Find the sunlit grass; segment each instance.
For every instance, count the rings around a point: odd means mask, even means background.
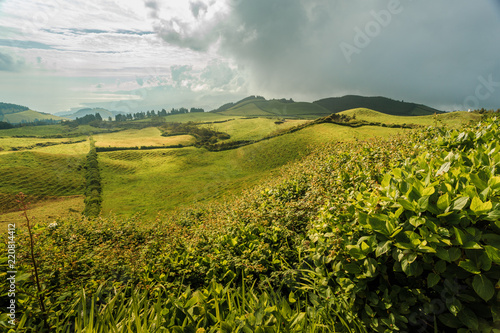
[[[177,144],[188,145],[194,143],[194,138],[189,135],[185,135],[166,137],[161,136],[161,131],[155,127],[149,127],[144,129],[132,129],[114,133],[98,134],[93,136],[97,147],[131,147],[144,146],[179,145]]]

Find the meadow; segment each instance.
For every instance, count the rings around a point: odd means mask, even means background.
[[[451,330],[493,333],[500,317],[497,285],[500,280],[500,246],[498,229],[500,177],[497,173],[499,128],[497,119],[472,125],[473,114],[442,115],[442,122],[432,117],[404,117],[405,123],[438,126],[415,129],[366,125],[352,128],[345,124],[321,123],[272,137],[279,129],[307,124],[306,120],[274,118],[216,117],[220,123],[199,122],[231,136],[223,141],[247,139],[260,141],[242,147],[214,152],[194,146],[164,149],[156,147],[170,140],[194,140],[189,135],[163,137],[159,128],[151,127],[97,129],[83,142],[56,145],[29,149],[30,141],[47,140],[62,129],[29,129],[40,136],[22,140],[27,149],[0,153],[0,218],[7,236],[16,235],[18,315],[15,323],[17,332],[292,332],[371,332],[404,331],[445,332]],[[99,152],[94,169],[89,169],[90,144],[127,147],[155,145],[155,149],[135,149]],[[16,194],[21,191],[28,195],[31,226],[30,232],[16,208]],[[378,116],[370,110],[353,110],[357,119],[364,117],[372,123],[396,124],[402,117]],[[97,217],[84,217],[91,185],[103,208]],[[0,286],[7,291],[7,243],[2,243]],[[86,129],[71,128],[71,139],[78,140]],[[7,313],[1,312],[0,327],[9,328]],[[15,233],[5,228],[7,223],[16,223]],[[8,301],[7,293],[1,293],[0,302]],[[32,274],[36,262],[38,275]],[[466,126],[454,129],[459,122]]]
[[[500,279],[500,251],[498,217],[500,206],[500,176],[497,171],[500,128],[497,120],[488,120],[480,124],[455,130],[440,127],[415,130],[363,126],[355,129],[333,124],[322,124],[237,149],[214,153],[192,147],[174,150],[135,151],[99,153],[99,165],[120,161],[122,169],[138,173],[131,162],[146,163],[142,169],[158,168],[159,159],[184,159],[185,164],[165,163],[164,174],[179,172],[189,165],[199,164],[201,173],[223,159],[239,171],[272,171],[255,186],[245,185],[245,190],[221,200],[201,202],[150,218],[140,215],[125,218],[114,215],[92,219],[70,218],[40,223],[33,231],[36,235],[35,251],[43,290],[38,290],[30,279],[29,236],[25,229],[19,229],[16,235],[19,245],[18,282],[21,318],[17,325],[18,331],[97,332],[379,332],[397,331],[446,332],[451,331],[494,332],[499,322],[497,283]],[[358,131],[358,138],[351,134],[348,140],[332,140],[333,135],[342,135],[341,129]],[[291,156],[304,146],[308,149],[289,163]],[[104,194],[108,176],[103,165]],[[2,314],[0,324],[7,326],[7,316]],[[389,138],[389,130],[398,135]],[[7,258],[0,261],[5,268]],[[387,135],[373,137],[374,133]]]
[[[104,185],[102,215],[107,216],[117,214],[128,216],[138,213],[149,219],[155,218],[159,211],[166,212],[177,208],[233,196],[273,175],[276,169],[305,156],[318,146],[332,141],[363,140],[373,137],[384,137],[409,131],[408,129],[365,126],[354,128],[332,124],[319,124],[301,130],[228,151],[212,152],[200,148],[164,149],[106,152],[99,153],[102,181]],[[83,161],[89,149],[88,137],[92,136],[98,147],[117,147],[121,148],[147,146],[161,147],[180,144],[186,146],[193,144],[194,138],[188,135],[182,135],[163,137],[159,129],[148,125],[137,128],[125,129],[115,126],[111,128],[98,128],[87,125],[73,127],[65,125],[49,125],[45,126],[30,126],[0,131],[0,155],[2,176],[5,180],[0,187],[0,213],[12,212],[17,206],[14,198],[17,193],[24,192],[39,206],[45,201],[74,195],[83,195]],[[201,126],[229,134],[230,138],[222,141],[258,140],[309,121],[304,119],[268,118],[249,118],[238,115],[229,116],[218,113],[190,113],[167,116],[164,121],[185,122],[198,122]],[[432,125],[437,122],[432,116],[412,117],[401,117],[385,115],[371,110],[358,109],[344,112],[362,120],[383,122],[389,124],[412,123],[420,125]],[[470,121],[474,115],[463,113],[459,114],[439,115],[444,119],[440,123],[452,126]],[[69,209],[66,204],[61,204],[61,215],[65,216]],[[11,215],[3,215],[2,226],[11,220]],[[33,211],[34,216],[42,220],[47,216]],[[243,106],[252,105],[247,101]],[[71,167],[62,167],[70,163]]]

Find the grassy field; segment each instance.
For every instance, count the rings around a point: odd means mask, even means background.
[[[177,144],[188,145],[194,143],[194,138],[189,135],[185,135],[169,137],[162,137],[160,129],[153,127],[148,127],[148,128],[136,130],[136,129],[127,130],[114,133],[99,134],[92,137],[95,141],[96,147],[127,147],[146,146],[177,145]]]
[[[97,128],[87,125],[79,125],[78,127],[74,128],[60,124],[55,125],[33,126],[27,126],[9,129],[4,129],[0,130],[0,137],[25,136],[45,137],[50,136],[70,137],[79,136],[86,136],[95,133],[106,131],[102,129]]]
[[[219,112],[217,114],[229,116],[255,116],[274,117],[278,117],[279,115],[274,114],[270,112],[265,111],[260,108],[254,103],[241,103],[237,105],[237,108],[232,108],[225,111]]]
[[[78,218],[81,214],[84,208],[84,196],[68,196],[66,197],[61,197],[49,198],[43,201],[35,203],[29,206],[28,216],[33,223],[44,222],[44,223],[56,221],[59,219]],[[6,213],[0,213],[0,233],[6,232],[8,224],[15,223],[18,228],[26,222],[24,217],[21,212],[16,210]]]
[[[51,139],[37,138],[16,138],[9,137],[5,138],[0,138],[0,151],[20,150],[27,149],[37,148],[46,145],[59,145],[64,143],[71,142],[79,141],[86,138],[85,137],[71,138],[55,138]]]
[[[15,196],[20,192],[25,193],[32,204],[36,205],[37,209],[33,211],[36,217],[42,220],[46,216],[45,212],[49,210],[50,216],[55,215],[59,209],[62,215],[67,213],[66,205],[56,201],[63,197],[82,195],[84,190],[84,171],[83,167],[85,155],[89,148],[88,141],[72,145],[62,145],[40,148],[28,151],[6,152],[0,155],[0,211],[2,224],[0,230],[4,230],[5,223],[17,218],[15,214],[3,214],[15,211],[18,207]],[[76,207],[73,200],[69,207]],[[80,151],[74,149],[77,144]],[[54,153],[48,153],[51,149]],[[44,204],[48,205],[45,209]],[[82,198],[78,199],[83,202]]]
[[[179,122],[183,123],[188,122],[206,122],[221,121],[235,118],[232,116],[228,116],[220,113],[208,112],[199,113],[192,113],[180,114],[170,115],[162,118],[167,122]],[[150,121],[150,119],[144,119],[137,122],[146,122]]]
[[[281,166],[299,159],[317,146],[334,141],[362,140],[374,137],[383,137],[403,133],[409,130],[369,126],[353,128],[331,124],[319,124],[299,131],[228,151],[210,152],[200,148],[164,149],[141,151],[123,151],[98,153],[104,189],[103,196],[103,214],[117,214],[128,216],[140,212],[152,219],[160,210],[168,211],[178,207],[216,200],[226,196],[233,196],[271,176]],[[40,206],[45,201],[50,199],[83,194],[84,184],[84,159],[89,149],[89,141],[57,145],[16,152],[0,151],[0,213],[8,212],[15,208],[15,195],[22,191],[29,195],[32,201]],[[287,128],[306,122],[306,120],[287,120],[282,124],[275,124],[276,119],[264,118],[246,118],[209,113],[166,116],[167,121],[185,122],[190,121],[204,122],[230,120],[226,122],[206,125],[231,135],[231,140],[258,140],[280,129]],[[85,136],[66,138],[47,139],[42,136],[65,135],[74,135],[100,130],[89,126],[80,126],[74,129],[59,125],[49,125],[0,131],[0,147],[27,146],[42,142],[62,142],[86,138]],[[92,135],[99,147],[111,146],[124,147],[188,144],[193,142],[192,136],[162,137],[158,128],[151,127],[143,129],[131,129],[119,132]],[[366,109],[356,109],[343,112],[363,120],[397,124],[433,125],[436,121],[433,116],[413,117],[390,116]],[[438,115],[444,124],[454,126],[478,118],[476,114],[462,113]],[[31,135],[37,138],[12,138],[11,135]],[[242,107],[252,107],[253,103],[247,103]],[[60,213],[66,213],[63,206]]]
[[[263,179],[268,178],[276,168],[301,158],[316,146],[333,141],[364,139],[377,136],[382,137],[400,133],[405,130],[367,126],[355,129],[332,124],[321,124],[284,136],[277,137],[233,150],[217,152],[209,152],[203,149],[194,148],[174,149],[163,149],[151,151],[122,151],[99,153],[99,160],[104,187],[103,200],[103,214],[122,214],[128,216],[140,212],[151,218],[162,210],[167,211],[180,206],[187,206],[238,194],[243,190],[257,184]],[[266,119],[257,119],[253,121],[267,123]],[[218,125],[232,124],[231,122]]]
[[[276,119],[262,118],[253,118],[249,119],[239,118],[234,120],[223,123],[211,124],[210,126],[216,130],[227,133],[231,136],[231,140],[258,140],[278,130],[295,126],[305,123],[307,120],[287,120],[281,124],[275,124]]]
[[[23,120],[28,122],[32,122],[38,119],[39,120],[46,120],[50,119],[57,120],[62,120],[63,118],[49,114],[45,114],[37,112],[30,110],[14,113],[3,115],[3,121],[6,121],[12,123],[21,123]]]
[[[482,116],[478,114],[465,112],[457,112],[441,114],[434,116],[432,115],[407,117],[409,116],[399,116],[389,115],[365,108],[358,108],[340,112],[339,114],[344,114],[350,116],[355,116],[357,120],[363,120],[371,122],[380,122],[390,124],[413,124],[427,126],[439,126],[444,125],[456,128],[470,121],[479,121]]]

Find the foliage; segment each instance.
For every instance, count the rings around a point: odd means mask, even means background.
[[[60,221],[35,227],[35,255],[39,258],[41,278],[45,286],[50,323],[55,331],[118,332],[304,332],[353,331],[492,332],[499,319],[498,306],[500,272],[499,197],[499,124],[497,120],[489,120],[472,129],[452,130],[429,128],[388,140],[375,139],[364,142],[337,142],[321,146],[299,162],[282,168],[282,175],[270,177],[264,184],[224,203],[201,204],[167,215],[159,215],[149,224],[139,214],[126,220],[117,217]],[[35,299],[28,293],[33,284],[20,278],[22,318],[17,328],[40,327],[42,318]],[[26,231],[18,230],[20,273],[31,271],[24,245],[29,241]],[[126,157],[124,152],[111,152],[117,159]],[[133,151],[137,158],[145,158],[139,151]]]
[[[4,114],[15,113],[29,110],[29,108],[27,107],[14,104],[0,102],[0,114]]]
[[[97,153],[93,139],[90,143],[90,150],[86,158],[85,171],[86,169],[85,176],[86,183],[85,190],[85,208],[83,214],[89,217],[94,217],[98,216],[101,210],[102,199],[101,192],[102,194],[101,178],[99,169]]]
[[[430,331],[447,327],[455,329],[489,332],[493,329],[492,323],[498,320],[498,292],[494,287],[500,279],[500,239],[498,222],[500,215],[498,166],[500,162],[498,121],[493,121],[462,132],[454,131],[428,132],[426,148],[423,153],[385,174],[380,184],[351,198],[346,214],[325,213],[321,217],[321,223],[309,236],[315,244],[315,252],[324,260],[316,267],[333,273],[327,277],[333,292],[347,292],[356,300],[354,308],[371,330],[379,332],[390,330]],[[327,239],[325,232],[330,232],[331,236]]]

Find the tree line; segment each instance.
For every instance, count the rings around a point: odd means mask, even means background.
[[[202,108],[195,108],[193,107],[189,109],[182,107],[177,109],[173,108],[169,111],[164,109],[156,111],[154,110],[143,112],[132,113],[124,114],[119,114],[115,116],[115,121],[120,122],[125,121],[138,120],[159,117],[163,117],[171,115],[179,114],[196,113],[202,113],[206,111]],[[111,118],[107,119],[111,121]]]

